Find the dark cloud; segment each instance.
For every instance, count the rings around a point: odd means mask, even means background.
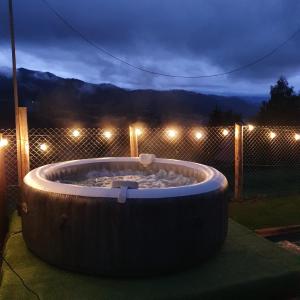
[[[296,0],[262,0],[258,1],[242,0],[185,0],[126,0],[103,1],[83,0],[47,0],[75,27],[96,43],[130,63],[160,72],[186,75],[190,76],[223,72],[240,66],[258,58],[271,50],[291,35],[300,26],[299,17],[300,2]],[[252,68],[224,77],[205,79],[177,79],[157,77],[135,70],[116,61],[90,47],[60,21],[44,4],[41,0],[14,1],[18,58],[19,66],[50,71],[63,76],[71,76],[95,82],[109,82],[131,88],[184,88],[219,93],[249,93],[256,94],[267,93],[269,86],[280,75],[286,75],[294,85],[300,87],[299,57],[300,34],[272,56]],[[1,65],[9,65],[8,21],[6,3],[1,2],[0,46],[1,53]]]

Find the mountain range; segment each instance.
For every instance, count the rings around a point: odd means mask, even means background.
[[[205,124],[211,111],[217,106],[223,110],[231,110],[236,113],[242,114],[244,118],[249,118],[257,113],[260,104],[241,97],[229,96],[210,95],[184,90],[152,90],[148,89],[138,90],[125,89],[111,84],[97,84],[89,83],[76,79],[66,79],[47,72],[36,71],[20,68],[17,74],[20,106],[27,106],[29,115],[29,127],[69,127],[75,125],[94,127],[110,124],[116,126],[124,126],[131,122],[144,122],[155,127],[163,123],[200,124]],[[10,76],[4,73],[0,74],[0,128],[13,126],[13,103],[12,80]]]

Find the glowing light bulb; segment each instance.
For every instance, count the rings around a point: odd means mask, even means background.
[[[107,139],[111,139],[112,137],[112,132],[108,130],[106,130],[105,132],[104,130],[103,136]]]
[[[172,139],[176,137],[177,135],[177,131],[173,129],[169,129],[168,131],[167,129],[167,133],[168,137]]]
[[[229,130],[227,129],[223,129],[222,133],[225,137],[226,136],[229,134]]]
[[[195,137],[198,141],[199,140],[203,137],[203,134],[199,131],[195,133]]]
[[[40,145],[40,149],[45,152],[46,151],[48,150],[48,145],[45,143],[44,143]]]
[[[0,147],[6,147],[8,144],[8,140],[6,138],[2,138],[0,141]]]
[[[273,139],[276,137],[276,133],[274,132],[270,132],[270,138]]]
[[[300,134],[298,134],[296,133],[294,137],[296,141],[299,141],[300,139]]]
[[[249,124],[248,127],[249,131],[255,130],[254,129],[255,127],[253,125]]]
[[[139,136],[142,134],[142,130],[139,128],[135,128],[135,133],[138,137]]]
[[[75,137],[79,137],[80,135],[80,134],[79,130],[75,129],[74,131],[73,129],[72,135]]]

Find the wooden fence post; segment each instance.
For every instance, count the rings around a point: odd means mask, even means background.
[[[0,145],[0,247],[2,247],[6,231],[7,222],[6,209],[5,197],[6,191],[6,186],[5,165],[5,147],[4,147]],[[0,134],[0,142],[2,139],[2,134]]]
[[[235,157],[234,161],[235,167],[234,191],[234,199],[237,200],[242,200],[243,196],[243,126],[240,124],[235,124],[235,152],[234,157]]]
[[[18,107],[18,115],[19,121],[18,119],[19,129],[19,139],[17,140],[17,144],[19,152],[18,159],[18,178],[19,186],[22,187],[23,183],[23,179],[30,169],[29,150],[29,138],[28,133],[27,112],[27,108],[25,107]]]
[[[131,157],[137,157],[139,155],[138,152],[138,141],[137,134],[135,126],[131,125],[129,126],[130,144],[130,153]]]

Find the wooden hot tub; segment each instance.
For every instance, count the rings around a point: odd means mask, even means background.
[[[85,273],[115,276],[130,276],[163,273],[195,265],[216,253],[225,239],[227,231],[227,180],[220,172],[210,167],[196,163],[155,158],[150,168],[161,168],[197,178],[196,184],[168,188],[130,189],[126,191],[125,201],[119,202],[121,188],[110,188],[83,186],[61,183],[61,179],[72,178],[85,172],[96,170],[104,167],[110,170],[126,168],[137,169],[144,168],[140,163],[138,158],[118,157],[120,158],[101,158],[73,161],[47,165],[33,170],[25,176],[22,200],[22,215],[23,235],[28,248],[38,256],[51,264],[67,269]]]

